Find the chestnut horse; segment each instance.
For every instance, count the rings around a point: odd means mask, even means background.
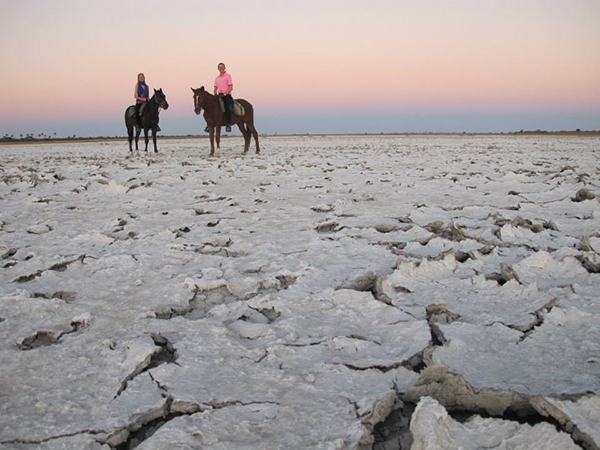
[[[225,115],[222,111],[218,97],[207,92],[203,86],[198,89],[191,88],[194,94],[194,111],[198,116],[204,108],[204,117],[208,126],[210,136],[211,150],[209,156],[214,156],[215,150],[214,146],[215,128],[217,146],[220,150],[220,144],[221,126],[227,123]],[[238,116],[231,112],[231,126],[237,124],[245,140],[243,155],[248,152],[251,140],[253,136],[256,144],[256,154],[260,154],[260,150],[258,137],[258,133],[254,125],[254,113],[252,105],[248,101],[241,99],[235,99],[244,107],[244,116]]]

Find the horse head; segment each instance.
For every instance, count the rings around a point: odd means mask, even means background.
[[[158,90],[154,89],[156,103],[157,103],[159,107],[165,110],[167,110],[169,106],[168,101],[167,103],[166,97],[162,90],[162,88]]]
[[[204,86],[200,87],[202,88],[196,89],[191,88],[191,89],[194,94],[194,110],[197,115],[198,115],[202,112],[201,111],[205,104],[205,97],[204,93],[206,92],[204,88]]]

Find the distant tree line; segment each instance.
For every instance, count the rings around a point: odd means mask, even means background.
[[[7,133],[0,138],[0,142],[44,141],[61,140],[84,140],[115,139],[122,139],[126,137],[122,136],[94,136],[82,137],[75,134],[67,136],[57,136],[56,132],[46,134],[42,132],[37,134],[31,133],[22,133],[17,136]],[[510,135],[527,134],[566,134],[577,133],[600,134],[600,130],[582,130],[578,128],[576,130],[548,131],[539,129],[533,130],[523,130],[511,132],[447,132],[411,132],[379,133],[392,135],[397,134],[422,135],[464,134],[470,134],[474,135],[481,134],[506,134]],[[171,138],[184,137],[206,137],[199,135],[189,135],[185,136],[171,136]],[[378,133],[364,133],[364,135],[374,135]],[[298,134],[303,135],[310,136],[310,133]],[[272,135],[277,136],[277,131]],[[314,134],[317,136],[320,134]]]
[[[9,142],[32,141],[40,141],[63,140],[80,140],[103,139],[119,139],[123,136],[108,136],[86,137],[80,137],[75,134],[67,136],[57,136],[57,132],[54,132],[50,134],[44,133],[38,133],[37,135],[33,133],[22,133],[17,136],[13,134],[6,133],[5,135],[0,138],[0,142]]]
[[[42,132],[36,135],[33,133],[27,133],[25,134],[21,133],[17,138],[15,135],[6,133],[0,140],[1,141],[8,141],[31,140],[46,140],[57,139],[57,133],[55,132],[51,134],[47,134]]]

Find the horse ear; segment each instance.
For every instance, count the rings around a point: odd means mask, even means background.
[[[154,90],[155,94],[157,91],[155,88]]]
[[[200,89],[201,92],[204,91],[204,87],[203,85]]]
[[[189,89],[193,90],[191,91],[195,93],[195,90],[192,88]]]

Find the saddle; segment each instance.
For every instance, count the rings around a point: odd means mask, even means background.
[[[135,115],[135,107],[136,106],[132,105],[127,109],[127,113],[128,117],[134,117]],[[145,103],[143,103],[140,108],[139,113],[140,117],[142,117],[142,116],[147,104]]]
[[[237,116],[243,116],[245,113],[244,107],[236,100],[234,99],[233,103],[232,112]],[[221,109],[222,112],[225,113],[225,105],[223,99],[219,96],[219,101]]]

